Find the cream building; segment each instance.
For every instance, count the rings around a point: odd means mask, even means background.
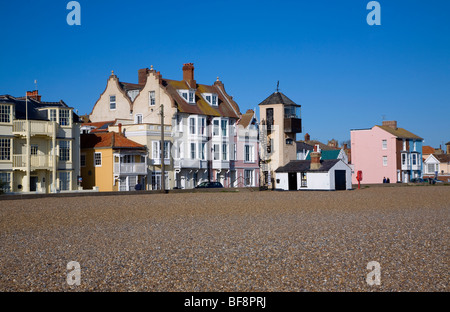
[[[275,170],[292,160],[296,160],[297,156],[296,143],[296,134],[301,132],[301,126],[300,105],[295,103],[282,93],[277,91],[272,94],[259,104],[260,114],[260,134],[261,180],[261,185],[273,186],[274,176]]]
[[[192,63],[186,63],[182,67],[183,80],[166,79],[151,67],[138,70],[138,84],[121,82],[113,72],[108,79],[107,86],[94,106],[89,118],[91,122],[114,120],[120,120],[126,137],[147,147],[148,153],[148,176],[146,189],[159,189],[162,178],[162,158],[164,159],[166,188],[192,188],[202,181],[219,181],[225,186],[233,186],[233,180],[234,133],[235,125],[240,116],[239,108],[235,101],[225,91],[223,83],[218,80],[211,85],[197,84],[194,78],[194,67]],[[164,156],[161,155],[161,106],[164,110]],[[109,127],[110,131],[118,131],[119,123]]]
[[[43,102],[37,91],[27,92],[27,96],[18,98],[7,95],[0,96],[0,179],[4,191],[8,193],[27,193],[32,192],[45,193],[78,190],[78,178],[80,174],[79,159],[79,129],[78,116],[73,112],[73,108],[67,106],[63,101],[57,102]]]

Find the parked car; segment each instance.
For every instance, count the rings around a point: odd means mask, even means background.
[[[426,182],[424,179],[420,178],[413,178],[409,181],[412,183],[421,183]]]
[[[443,183],[444,182],[435,178],[426,178],[425,177],[424,182],[431,184],[439,183]]]
[[[223,185],[219,182],[203,182],[196,186],[196,188],[223,188]]]

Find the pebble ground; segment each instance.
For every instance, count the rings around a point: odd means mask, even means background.
[[[372,187],[360,190],[333,192],[232,192],[134,195],[4,200],[0,201],[0,292],[19,291],[197,291],[281,292],[322,291],[341,292],[364,291],[419,291],[448,292],[449,272],[448,246],[449,238],[450,186],[406,187]],[[78,261],[81,269],[81,285],[68,285],[66,279],[71,270],[66,267],[70,261]],[[371,270],[366,267],[371,260],[380,263],[380,285],[369,285],[365,280]]]

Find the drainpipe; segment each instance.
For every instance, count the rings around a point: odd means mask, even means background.
[[[52,156],[52,190],[50,190],[54,193],[56,193],[57,188],[56,183],[57,163],[57,158],[56,160],[57,155],[56,150],[56,129],[57,129],[56,125],[56,121],[53,121],[52,128],[53,128],[52,139],[52,149],[53,147]]]

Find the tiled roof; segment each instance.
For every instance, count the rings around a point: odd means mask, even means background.
[[[95,128],[90,131],[91,133],[98,132],[107,132],[109,126],[114,124],[116,122],[114,121],[103,121],[101,122],[97,122],[83,123],[82,126],[90,126]]]
[[[389,126],[381,126],[377,125],[376,127],[378,127],[390,133],[399,138],[406,139],[413,139],[422,140],[424,139],[402,128],[395,128],[395,129]]]
[[[238,119],[239,117],[239,108],[235,102],[226,93],[222,91],[218,85],[213,85],[211,86],[199,84],[196,85],[195,100],[195,104],[191,104],[185,101],[185,99],[176,91],[181,89],[188,90],[189,87],[185,81],[179,81],[167,79],[162,79],[162,85],[173,99],[179,112],[184,113],[199,114],[201,115],[230,117]],[[212,107],[203,97],[200,93],[214,93],[218,95],[218,107]]]
[[[10,103],[14,104],[14,111],[15,119],[21,119],[23,120],[27,118],[31,120],[49,120],[46,110],[38,110],[41,108],[54,107],[58,107],[69,108],[65,102],[61,100],[58,102],[47,102],[39,101],[29,96],[27,102],[26,97],[15,97],[8,95],[0,95],[0,103]],[[75,123],[79,122],[79,116],[73,112],[73,122]],[[28,107],[28,113],[27,110],[27,105]]]
[[[262,105],[279,104],[292,105],[296,105],[301,106],[294,102],[282,93],[280,92],[275,92],[269,96],[263,101],[258,105]]]
[[[312,145],[310,145],[302,141],[296,141],[296,147],[297,151],[308,150],[314,150],[314,146]]]
[[[340,161],[339,159],[331,159],[329,160],[320,160],[321,166],[319,169],[315,170],[311,170],[310,167],[311,161],[309,160],[293,160],[284,166],[280,167],[274,171],[279,172],[328,172],[336,163]]]
[[[140,84],[129,83],[125,82],[119,82],[120,85],[124,91],[135,90],[142,90],[144,87],[144,85]]]
[[[429,146],[422,146],[422,154],[432,154],[436,151],[435,150],[433,147]]]
[[[304,143],[313,147],[313,149],[315,145],[318,144],[321,150],[340,150],[340,148],[331,146],[328,145],[316,140],[312,140],[306,141],[302,140],[300,141],[296,141],[299,142]]]
[[[240,125],[245,128],[247,128],[252,121],[255,113],[252,109],[248,109],[246,113],[242,115],[239,121],[239,125]]]
[[[137,143],[116,132],[109,132],[105,133],[98,133],[80,134],[80,148],[98,148],[102,147],[119,148],[145,149],[145,146]]]
[[[443,163],[450,162],[450,154],[433,154],[434,157],[441,163]]]

